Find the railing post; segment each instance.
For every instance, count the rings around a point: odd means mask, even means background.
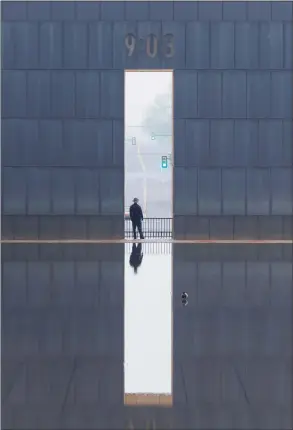
[[[145,238],[172,238],[172,218],[145,218],[143,222],[143,230]],[[132,225],[130,219],[125,219],[125,238],[132,238]]]

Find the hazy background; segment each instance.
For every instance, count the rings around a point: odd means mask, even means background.
[[[173,117],[172,72],[143,72],[135,71],[125,73],[125,208],[128,209],[134,197],[138,197],[146,217],[172,217],[172,167],[170,163],[167,169],[161,169],[161,156],[171,154],[172,150]],[[155,132],[155,140],[151,139],[151,134]],[[134,136],[136,144],[131,144]]]

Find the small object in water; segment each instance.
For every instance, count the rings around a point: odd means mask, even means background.
[[[186,306],[187,306],[188,302],[188,294],[185,292],[184,291],[181,295],[181,300],[183,305]]]

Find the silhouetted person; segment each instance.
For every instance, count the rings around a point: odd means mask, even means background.
[[[142,227],[143,215],[142,210],[139,204],[138,203],[139,199],[134,197],[133,202],[133,203],[130,207],[129,213],[131,221],[132,221],[133,233],[134,239],[136,239],[136,229],[138,229],[140,237],[140,239],[144,239],[144,236],[142,231]]]
[[[135,275],[136,273],[137,275],[137,270],[140,265],[141,265],[143,257],[142,249],[142,245],[140,242],[137,246],[135,243],[133,243],[132,250],[130,257],[129,263],[131,267],[133,267]]]

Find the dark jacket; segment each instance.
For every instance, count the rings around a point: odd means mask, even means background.
[[[143,220],[143,215],[141,207],[137,203],[133,203],[130,207],[129,213],[131,221],[135,222],[139,222]]]

